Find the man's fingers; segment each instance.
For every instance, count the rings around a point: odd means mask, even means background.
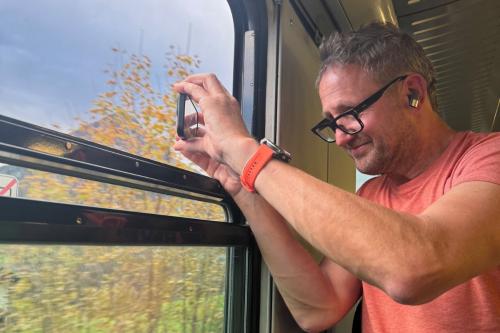
[[[195,136],[200,138],[203,137],[206,133],[205,127],[202,125],[200,126],[199,126],[195,129],[194,130],[196,131]]]
[[[184,149],[188,146],[180,144],[182,145],[175,144],[174,148],[180,151],[184,156],[207,172],[210,176],[214,176],[214,172],[216,171],[217,165],[216,163],[211,163],[211,159],[209,155],[204,152],[195,152]]]
[[[174,86],[174,90],[175,90],[180,93],[184,93],[189,95],[194,102],[199,103],[200,99],[201,99],[210,95],[209,94],[207,90],[203,87],[197,84],[185,81],[181,81],[183,82],[176,83]]]
[[[204,153],[196,153],[186,152],[182,154],[191,161],[206,171],[209,172],[209,170],[207,170],[209,166],[210,159],[208,155]]]
[[[194,138],[199,138],[203,137],[206,133],[206,131],[202,124],[199,126],[184,127],[184,140],[191,140]]]
[[[198,113],[193,113],[189,114],[184,117],[184,126],[186,127],[190,127],[196,125],[196,124],[203,125],[205,124],[204,119],[203,113],[201,112],[196,112]]]
[[[195,84],[200,85],[210,93],[227,93],[227,91],[217,78],[216,75],[212,74],[202,73],[204,74],[195,74],[190,76],[185,79],[186,82],[194,83]]]
[[[198,137],[194,137],[187,140],[182,140],[176,141],[174,145],[174,149],[181,152],[182,154],[186,155],[186,153],[192,153],[190,154],[201,153],[205,153],[205,150],[203,146],[203,138]]]

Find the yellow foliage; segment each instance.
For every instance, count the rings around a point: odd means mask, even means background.
[[[225,261],[226,257],[224,248],[150,247],[57,246],[4,245],[0,250],[3,269],[8,270],[15,279],[0,277],[0,285],[7,287],[8,304],[3,313],[2,332],[158,332],[162,331],[222,332]],[[204,329],[198,325],[204,321]]]
[[[107,71],[110,78],[107,82],[110,91],[100,92],[88,112],[95,117],[81,117],[78,127],[74,132],[85,139],[115,148],[143,157],[155,160],[181,168],[197,172],[202,172],[199,168],[182,157],[171,148],[175,141],[176,111],[177,94],[171,89],[171,83],[182,79],[193,72],[199,65],[199,61],[196,57],[168,53],[165,71],[169,81],[164,90],[155,91],[150,71],[152,64],[147,56],[128,55],[128,59],[118,68],[111,66]],[[220,221],[225,221],[224,211],[220,206],[163,195],[69,177],[65,177],[36,171],[32,171],[21,182],[20,189],[27,197],[46,200],[82,204],[82,205],[103,207]],[[115,48],[113,52],[126,54],[126,52]]]

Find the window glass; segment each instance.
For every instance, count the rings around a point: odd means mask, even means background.
[[[363,184],[370,179],[375,177],[377,176],[364,174],[356,170],[356,191],[358,191]]]
[[[39,200],[114,209],[198,219],[216,221],[227,221],[224,209],[220,205],[194,200],[135,189],[78,178],[45,172],[31,169],[0,164],[0,196],[20,197]]]
[[[177,247],[134,247],[15,245],[0,245],[0,331],[5,332],[207,332],[223,332],[226,259],[227,248]]]
[[[145,157],[201,172],[170,148],[175,140],[175,115],[176,97],[170,85],[194,72],[216,72],[226,87],[232,87],[234,35],[231,11],[226,1],[186,0],[56,0],[34,1],[1,0],[0,8],[0,114],[56,130]]]

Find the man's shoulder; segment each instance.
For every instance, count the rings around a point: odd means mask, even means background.
[[[473,148],[477,146],[486,145],[497,145],[500,149],[500,132],[491,132],[487,133],[483,132],[477,132],[468,131],[464,132],[457,132],[458,141],[462,144],[470,148]]]
[[[491,158],[500,158],[500,132],[484,133],[478,133],[468,131],[470,132],[462,132],[458,134],[462,136],[460,136],[458,142],[455,144],[458,146],[453,148],[457,153],[461,151],[461,154],[465,157],[472,155],[485,155]]]
[[[463,182],[476,180],[493,182],[500,185],[500,173],[497,172],[500,170],[500,133],[496,132],[492,133],[485,133],[463,132],[461,141],[457,147],[456,152],[460,155],[455,166],[454,171],[453,184],[456,185]]]
[[[384,181],[383,182],[384,176],[379,175],[368,180],[358,189],[357,194],[358,195],[362,197],[367,197],[371,193],[380,189]]]

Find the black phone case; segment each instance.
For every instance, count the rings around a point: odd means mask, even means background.
[[[181,139],[185,139],[187,138],[184,131],[185,125],[184,127],[185,113],[185,103],[187,98],[186,94],[181,93],[179,96],[177,103],[177,134]]]

